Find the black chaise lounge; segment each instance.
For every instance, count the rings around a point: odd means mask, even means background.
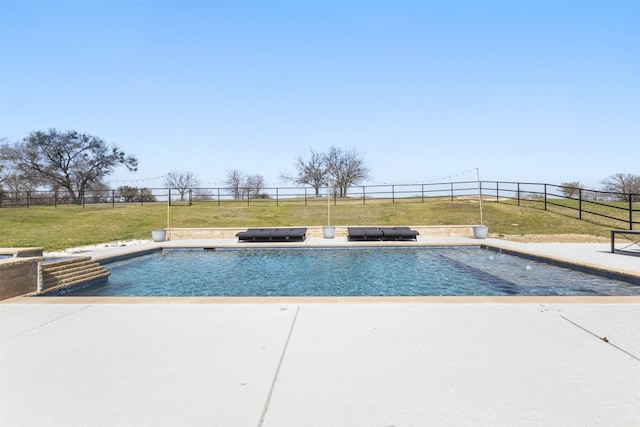
[[[307,228],[269,228],[255,229],[251,228],[246,231],[236,233],[236,237],[241,241],[260,242],[293,242],[297,241],[300,242],[305,240]]]
[[[348,227],[348,241],[355,241],[416,241],[419,232],[411,229],[408,227]]]
[[[382,240],[386,240],[415,241],[417,240],[418,231],[413,230],[408,227],[382,227],[378,229],[383,233]]]
[[[348,227],[348,240],[353,241],[378,241],[383,237],[383,233],[376,227]]]

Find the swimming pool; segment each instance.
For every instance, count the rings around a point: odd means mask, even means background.
[[[395,247],[391,248],[325,248],[178,250],[166,250],[106,265],[111,274],[108,283],[66,292],[67,296],[494,296],[615,295],[619,296],[640,295],[640,286],[549,264],[477,247],[458,247],[418,248]]]

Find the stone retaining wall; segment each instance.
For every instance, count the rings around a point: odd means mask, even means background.
[[[17,258],[0,259],[0,300],[6,299],[35,292],[37,291],[41,280],[41,275],[40,264],[43,257],[15,257]]]
[[[0,255],[9,255],[13,257],[43,257],[43,248],[0,248]]]
[[[242,228],[171,228],[167,229],[167,240],[202,239],[235,239],[238,232],[248,230],[247,226]],[[456,225],[452,226],[409,226],[413,229],[420,233],[419,237],[473,237],[473,225]],[[307,227],[307,237],[323,237],[321,226]],[[347,226],[336,226],[335,237],[347,237]],[[294,228],[300,226],[290,226]],[[261,227],[251,227],[255,229]]]

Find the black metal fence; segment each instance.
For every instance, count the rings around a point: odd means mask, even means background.
[[[544,183],[530,183],[482,181],[482,194],[484,199],[504,203],[514,203],[520,206],[527,206],[555,212],[582,219],[618,228],[627,228],[631,230],[640,228],[640,194],[624,193],[618,193],[584,189]]]
[[[476,198],[481,194],[484,200],[543,209],[620,228],[640,229],[640,194],[616,193],[576,188],[544,183],[530,183],[487,181],[463,181],[457,182],[439,183],[353,186],[348,188],[347,197],[338,197],[333,189],[321,188],[318,193],[311,187],[274,187],[257,189],[245,188],[227,188],[223,187],[178,189],[174,188],[145,188],[129,189],[125,192],[117,190],[104,190],[87,192],[75,200],[65,192],[45,191],[0,192],[0,208],[25,207],[40,205],[58,206],[74,204],[83,206],[99,204],[112,206],[135,203],[142,205],[153,203],[167,203],[171,205],[192,205],[196,203],[206,203],[216,206],[231,203],[251,205],[267,203],[279,204],[295,204],[303,206],[327,202],[325,197],[331,197],[330,204],[362,204],[383,202],[398,203],[426,203],[430,198],[443,197],[451,199]]]

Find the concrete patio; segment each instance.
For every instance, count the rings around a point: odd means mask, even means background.
[[[5,426],[368,426],[483,425],[633,426],[640,422],[640,297],[477,297],[419,298],[108,298],[21,297],[0,302],[0,425]],[[554,256],[576,263],[624,271],[640,277],[640,257],[607,253],[607,244],[523,244],[486,239],[490,243],[543,256]],[[116,248],[99,252],[108,257],[134,248]],[[470,239],[444,239],[441,243],[472,243]],[[179,242],[198,246],[202,241]],[[218,240],[219,245],[237,243]]]

